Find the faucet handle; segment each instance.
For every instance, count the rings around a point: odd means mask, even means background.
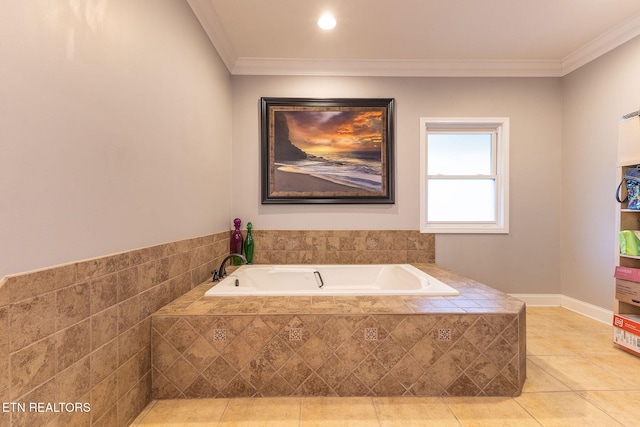
[[[220,277],[218,272],[219,271],[214,269],[211,273],[213,275],[212,280],[212,282],[216,282],[220,280]]]

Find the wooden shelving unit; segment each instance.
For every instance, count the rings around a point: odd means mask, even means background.
[[[617,230],[640,230],[640,210],[633,210],[627,209],[627,204],[623,202],[620,206],[617,222]],[[628,314],[640,315],[640,304],[636,305],[631,303],[621,301],[614,297],[614,313],[623,315]],[[631,268],[640,269],[640,256],[627,255],[619,253],[619,244],[616,250],[618,250],[617,265]],[[619,174],[620,180],[626,171],[630,167],[635,167],[638,163],[624,164],[619,165]],[[640,151],[640,139],[638,142],[638,148]],[[615,279],[617,284],[620,279]]]
[[[637,114],[620,122],[619,133],[617,175],[620,182],[627,170],[640,164],[640,119]],[[640,288],[640,283],[631,282],[620,278],[615,278],[614,313],[626,319],[631,319],[636,322],[640,313],[640,299],[626,297],[622,296],[622,288],[631,289]],[[630,210],[627,203],[618,204],[618,212],[616,216],[616,231],[627,230],[640,230],[640,210]],[[617,266],[640,270],[640,256],[621,254],[618,243],[616,262]],[[625,348],[626,344],[621,345],[618,341],[617,346],[629,351],[629,348]],[[617,319],[617,323],[614,319],[614,326],[620,326],[621,319]],[[623,183],[622,194],[627,194]],[[640,338],[634,338],[633,343],[637,343]],[[632,354],[640,355],[635,351],[631,349]],[[625,298],[625,302],[617,298]],[[614,343],[616,338],[614,329]]]

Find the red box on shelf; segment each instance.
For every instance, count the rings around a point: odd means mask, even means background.
[[[632,315],[620,315],[614,314],[613,322],[614,330],[613,340],[615,344],[622,347],[626,350],[640,356],[640,316]]]

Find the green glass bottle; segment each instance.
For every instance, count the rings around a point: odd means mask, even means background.
[[[254,240],[252,236],[252,223],[248,221],[247,226],[247,235],[244,244],[244,253],[248,264],[252,264],[253,257],[254,253]]]

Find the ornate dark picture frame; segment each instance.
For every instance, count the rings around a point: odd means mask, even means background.
[[[385,204],[394,204],[394,98],[346,98],[324,99],[298,98],[274,98],[262,97],[261,102],[261,130],[262,204],[296,204],[319,203],[362,204],[366,203]]]

